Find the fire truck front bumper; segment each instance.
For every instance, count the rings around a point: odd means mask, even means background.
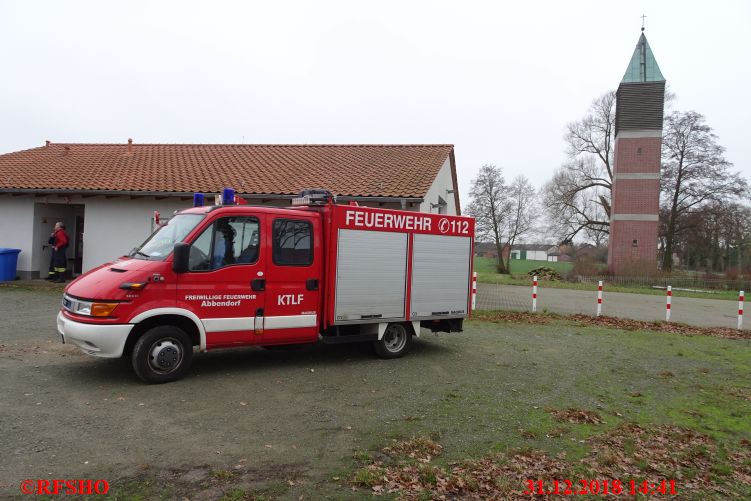
[[[71,343],[79,347],[84,353],[101,358],[118,358],[122,356],[128,336],[133,327],[133,324],[105,325],[81,323],[67,318],[60,312],[57,317],[57,329],[63,343]]]

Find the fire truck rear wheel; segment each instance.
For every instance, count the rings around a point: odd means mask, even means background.
[[[382,339],[373,343],[374,349],[379,357],[387,359],[399,358],[406,354],[410,349],[412,342],[412,334],[404,324],[393,323],[388,325]]]
[[[193,347],[190,337],[182,330],[175,326],[164,325],[150,328],[137,340],[132,353],[132,366],[137,376],[146,383],[165,383],[179,379],[184,374],[191,364],[193,352]]]

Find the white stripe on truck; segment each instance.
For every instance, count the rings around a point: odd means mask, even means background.
[[[264,322],[264,329],[267,330],[291,328],[296,328],[315,327],[317,323],[317,314],[308,314],[304,315],[278,316],[265,317]]]
[[[207,333],[218,332],[254,330],[255,326],[255,317],[235,317],[233,318],[212,318],[202,319],[205,329]],[[293,328],[315,327],[317,323],[317,314],[278,316],[263,317],[264,322],[263,327],[264,330],[271,330]]]
[[[235,318],[210,318],[202,319],[205,329],[207,333],[212,332],[239,331],[246,330],[253,330],[254,326],[254,317],[237,317]]]

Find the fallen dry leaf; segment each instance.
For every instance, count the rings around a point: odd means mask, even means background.
[[[569,408],[564,410],[548,409],[547,412],[551,414],[557,422],[567,422],[581,424],[593,424],[598,425],[604,422],[598,413],[593,411],[587,411],[573,408]]]
[[[751,331],[720,327],[708,328],[698,327],[672,322],[651,322],[605,316],[598,317],[582,314],[565,315],[550,313],[542,314],[526,312],[506,311],[482,311],[473,314],[473,319],[483,321],[540,324],[547,324],[554,320],[568,320],[580,325],[605,327],[629,331],[641,330],[667,332],[690,336],[700,335],[730,339],[751,339]]]

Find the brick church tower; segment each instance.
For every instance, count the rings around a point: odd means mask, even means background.
[[[614,158],[614,177],[612,187],[612,201],[608,258],[608,267],[611,273],[618,275],[634,275],[657,270],[658,229],[661,153],[665,82],[644,33],[642,32],[625,74],[617,90]]]

